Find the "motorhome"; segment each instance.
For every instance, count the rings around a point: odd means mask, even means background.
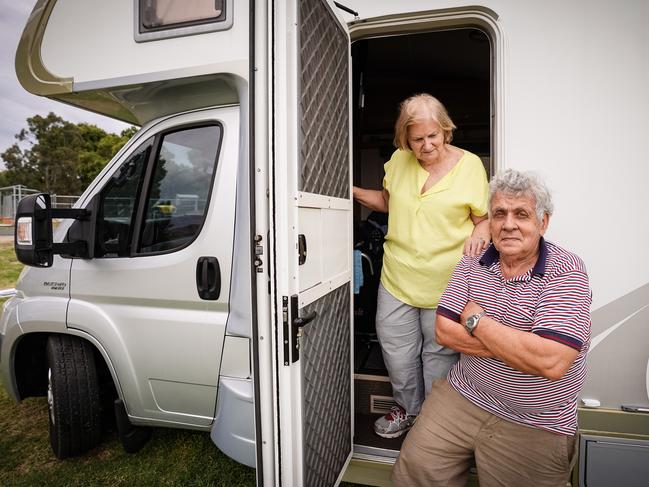
[[[398,102],[413,93],[428,92],[443,100],[458,127],[454,142],[480,156],[489,175],[511,167],[540,173],[554,192],[556,208],[547,237],[580,255],[588,267],[593,293],[589,376],[581,394],[579,460],[572,479],[574,486],[636,485],[649,475],[649,264],[644,260],[649,234],[642,215],[649,202],[644,140],[649,124],[648,3],[643,0],[604,1],[433,0],[275,0],[37,0],[16,52],[16,70],[22,86],[31,92],[142,127],[87,188],[72,211],[52,210],[47,194],[24,199],[17,213],[16,252],[26,264],[13,298],[5,303],[0,328],[2,382],[16,400],[37,395],[48,396],[52,446],[59,457],[81,454],[99,441],[104,408],[114,408],[122,441],[133,452],[145,439],[148,426],[206,430],[223,453],[256,469],[258,485],[333,485],[341,480],[385,486],[402,441],[375,436],[371,423],[394,404],[374,327],[375,294],[380,272],[384,221],[352,202],[351,185],[380,188],[384,162],[389,158]],[[354,286],[354,250],[362,255],[363,287]]]

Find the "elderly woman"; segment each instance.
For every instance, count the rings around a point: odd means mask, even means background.
[[[397,149],[386,164],[382,191],[353,187],[354,199],[371,210],[389,213],[387,234],[385,238],[383,264],[377,303],[376,328],[397,406],[375,422],[375,432],[382,437],[391,438],[400,436],[411,427],[434,380],[445,377],[459,355],[454,351],[436,344],[434,326],[438,301],[463,253],[475,256],[486,247],[490,239],[487,218],[488,183],[482,162],[476,155],[450,144],[455,127],[444,106],[429,94],[419,94],[403,101],[395,128],[394,142]]]

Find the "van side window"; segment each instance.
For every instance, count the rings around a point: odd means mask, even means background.
[[[228,29],[232,26],[232,0],[134,0],[136,21],[135,32],[135,40],[139,42],[155,40],[171,37],[175,37]]]
[[[135,213],[137,206],[137,197],[141,191],[146,165],[150,155],[153,144],[153,139],[149,139],[128,158],[120,167],[106,185],[101,194],[97,225],[95,257],[120,257],[130,255]]]
[[[203,224],[208,206],[211,185],[216,166],[222,130],[218,125],[191,128],[165,134],[161,139],[158,154],[155,160],[145,204],[138,254],[168,252],[186,246],[197,236]]]
[[[185,24],[193,22],[200,22],[221,20],[225,15],[224,2],[222,0],[143,0],[140,2],[141,14],[141,24],[145,29],[150,30],[162,27],[174,26],[180,24]]]

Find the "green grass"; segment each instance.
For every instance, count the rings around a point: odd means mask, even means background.
[[[14,287],[21,271],[24,266],[18,262],[14,251],[12,242],[0,242],[0,290]],[[0,316],[2,312],[2,304],[7,300],[6,299],[0,299]]]
[[[13,248],[13,243],[10,242],[6,243],[0,243],[0,289],[13,288],[23,267],[23,265],[18,262]]]
[[[0,482],[2,486],[217,486],[242,486],[255,484],[255,471],[228,458],[214,446],[207,433],[165,429],[154,429],[152,438],[139,453],[128,454],[123,451],[114,431],[107,432],[101,445],[84,456],[72,459],[58,460],[51,451],[48,438],[47,404],[45,398],[29,398],[17,404],[9,397],[4,388],[0,388]]]

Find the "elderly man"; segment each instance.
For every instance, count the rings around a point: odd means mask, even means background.
[[[405,440],[393,472],[393,479],[396,485],[464,486],[474,457],[481,486],[565,486],[574,462],[577,424],[577,397],[585,376],[585,361],[590,338],[590,314],[591,294],[585,267],[580,258],[543,238],[552,212],[551,198],[544,184],[531,174],[508,170],[494,177],[490,185],[490,226],[493,244],[479,257],[464,257],[456,268],[437,309],[436,334],[438,343],[461,352],[461,359],[450,371],[447,380],[436,381],[413,428]]]

